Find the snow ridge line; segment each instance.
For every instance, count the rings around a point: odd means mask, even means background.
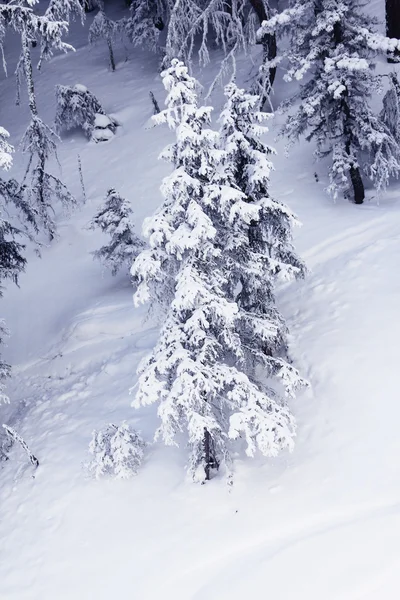
[[[362,244],[365,244],[373,238],[378,239],[379,235],[384,233],[386,238],[389,231],[388,221],[392,215],[384,215],[374,220],[346,229],[343,233],[332,236],[328,238],[323,242],[312,247],[303,253],[303,257],[310,268],[322,263],[326,263],[337,258],[342,255],[352,252]],[[397,222],[395,222],[392,228],[397,234],[399,230]]]

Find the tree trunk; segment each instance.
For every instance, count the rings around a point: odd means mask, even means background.
[[[263,64],[276,58],[277,54],[277,49],[276,34],[266,34],[260,39],[259,43],[263,45]],[[259,20],[260,25],[270,17],[266,10],[265,5],[263,0],[249,0],[251,5]],[[276,76],[276,67],[274,67],[269,69],[269,91],[271,90]],[[268,93],[262,99],[262,107],[266,102]]]
[[[105,12],[104,4],[104,0],[98,0],[97,5],[98,3],[99,10],[102,14],[103,18],[103,22],[105,27],[105,35],[109,53],[110,66],[112,71],[114,72],[116,67],[112,42],[111,24]]]
[[[110,64],[112,72],[113,71],[115,71],[116,65],[115,67],[115,62],[113,48],[111,38],[109,35],[107,38],[107,43],[109,51]]]
[[[21,36],[22,54],[23,55],[24,71],[27,87],[29,107],[32,117],[38,116],[34,85],[32,64],[31,55],[28,37],[26,31],[23,31]]]
[[[400,39],[400,0],[385,0],[386,10],[386,33],[389,38],[393,38]],[[396,63],[400,61],[400,51],[396,50],[395,52],[388,55],[387,60],[390,63]]]
[[[364,186],[360,172],[359,167],[351,167],[350,172],[350,177],[353,188],[354,198],[354,204],[363,204],[365,197],[365,191]]]
[[[355,204],[363,204],[365,197],[365,190],[359,167],[354,166],[354,162],[350,167],[350,178],[353,189],[353,200]],[[347,89],[341,101],[341,107],[344,113],[345,117],[344,134],[346,141],[345,149],[348,156],[351,157],[351,143],[352,141],[351,120],[350,108],[346,100],[348,94]],[[342,43],[342,30],[339,22],[334,25],[334,36],[336,44]]]
[[[30,45],[27,33],[23,30],[21,37],[22,53],[23,57],[24,71],[26,81],[28,96],[29,107],[33,123],[36,129],[38,125],[38,113],[34,83]],[[49,232],[50,242],[54,239],[55,235],[54,231],[47,216],[48,209],[44,193],[45,181],[45,176],[46,156],[44,147],[40,147],[37,154],[38,162],[36,167],[37,177],[37,187],[39,210],[41,212],[44,223]]]
[[[215,455],[215,449],[213,441],[211,436],[208,430],[204,427],[203,449],[204,455],[204,465],[205,477],[206,481],[210,480],[210,473],[211,469],[218,469],[219,465]]]

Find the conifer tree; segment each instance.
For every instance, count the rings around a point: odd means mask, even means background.
[[[260,97],[247,93],[232,83],[225,88],[227,101],[220,117],[221,128],[220,133],[224,184],[232,190],[238,190],[240,194],[228,196],[230,202],[219,202],[221,224],[226,223],[225,247],[222,253],[229,275],[226,295],[236,301],[239,307],[237,330],[241,340],[245,370],[252,382],[258,389],[263,400],[258,399],[253,405],[249,402],[231,420],[232,434],[241,435],[247,440],[249,454],[253,455],[257,446],[266,455],[275,454],[280,446],[291,446],[292,440],[281,435],[285,428],[285,422],[293,424],[286,403],[286,398],[294,397],[296,390],[304,384],[297,370],[288,362],[287,329],[284,319],[276,307],[274,291],[277,280],[287,280],[304,277],[306,267],[296,254],[292,245],[292,230],[298,223],[297,219],[287,206],[271,197],[269,190],[269,180],[273,165],[270,159],[276,151],[262,142],[260,137],[268,131],[264,123],[272,116],[256,110]],[[273,380],[282,382],[283,397],[279,397],[276,386],[270,386]]]
[[[115,39],[121,32],[124,24],[114,21],[107,16],[105,12],[103,0],[98,0],[98,4],[99,10],[92,23],[89,29],[89,43],[93,44],[101,40],[105,40],[107,44],[109,55],[110,68],[114,72],[116,67],[114,54],[113,43]]]
[[[251,227],[260,232],[260,241],[254,240],[254,258],[261,260],[259,244],[265,251],[264,229],[253,226],[261,207],[251,205],[237,185],[231,185],[226,174],[220,174],[222,150],[218,148],[218,134],[208,129],[211,108],[198,106],[196,90],[198,85],[181,62],[173,59],[172,66],[163,73],[163,82],[168,92],[167,109],[152,118],[159,123],[166,123],[176,131],[176,141],[161,154],[176,168],[162,184],[164,202],[159,211],[144,223],[144,232],[151,246],[137,257],[131,272],[140,281],[135,297],[136,303],[148,302],[162,311],[163,321],[159,339],[152,353],[141,365],[135,406],[159,402],[158,413],[161,423],[157,433],[166,444],[176,444],[177,434],[185,432],[190,448],[189,471],[195,480],[207,480],[223,461],[229,468],[230,458],[230,439],[236,439],[243,433],[250,456],[258,450],[267,455],[274,455],[282,448],[291,447],[294,430],[293,418],[285,405],[272,390],[260,385],[254,374],[257,362],[269,366],[269,374],[280,377],[290,393],[301,381],[297,372],[279,357],[268,362],[267,347],[263,361],[256,357],[258,348],[250,359],[245,345],[256,333],[266,345],[267,338],[273,350],[274,329],[279,322],[281,334],[285,329],[271,302],[266,310],[268,323],[262,323],[262,314],[252,320],[238,303],[236,284],[244,270],[234,249],[239,242],[243,245]],[[289,264],[293,255],[287,237],[281,244],[286,247],[288,264],[280,267],[288,273],[302,271],[301,263]],[[265,263],[277,271],[281,256],[278,249]],[[236,229],[234,224],[241,220],[248,224]],[[287,223],[283,217],[281,225],[285,236]],[[248,293],[257,296],[257,291],[249,288]],[[278,245],[277,241],[267,237],[270,242]],[[252,267],[248,264],[249,281]],[[261,168],[257,162],[253,170]],[[275,338],[283,338],[277,331]],[[254,173],[252,184],[257,181]]]
[[[59,200],[64,207],[72,206],[76,201],[61,180],[47,171],[47,164],[50,158],[56,157],[56,141],[58,137],[42,120],[39,116],[36,99],[30,48],[30,39],[27,30],[23,30],[21,38],[22,42],[22,53],[21,57],[23,73],[25,77],[28,91],[28,100],[31,117],[31,121],[22,139],[22,150],[30,155],[27,173],[31,172],[31,180],[29,190],[30,202],[37,210],[39,220],[49,235],[51,241],[55,237],[56,227],[52,214],[54,210],[54,200]]]
[[[142,249],[144,244],[137,235],[134,230],[134,226],[132,218],[133,212],[128,201],[122,197],[114,189],[110,189],[107,193],[104,205],[99,210],[91,223],[91,228],[99,227],[105,233],[111,236],[110,242],[102,247],[93,255],[111,269],[114,276],[124,264],[129,270],[134,260]]]
[[[294,113],[290,115],[282,132],[292,141],[296,140],[304,134],[307,140],[316,140],[316,157],[332,156],[329,190],[335,197],[340,190],[348,193],[358,205],[364,201],[365,194],[361,171],[363,167],[378,190],[386,188],[390,176],[398,176],[400,169],[400,153],[398,144],[382,121],[372,110],[369,103],[372,93],[379,88],[380,80],[374,73],[376,55],[400,47],[399,41],[386,38],[376,32],[376,21],[363,11],[364,0],[296,0],[289,8],[264,23],[261,31],[265,33],[279,32],[288,34],[290,39],[286,55],[289,60],[289,68],[286,75],[287,81],[307,79],[295,96],[287,103],[286,108],[295,107]]]
[[[125,32],[130,42],[136,46],[140,46],[148,49],[154,52],[159,48],[159,37],[160,33],[164,28],[165,8],[159,0],[132,0],[130,7],[130,16],[125,23]]]
[[[87,137],[90,139],[92,135],[95,123],[96,115],[104,115],[106,114],[98,99],[84,86],[80,84],[72,86],[56,85],[56,100],[57,104],[55,120],[55,124],[57,132],[67,131],[73,128],[78,127],[82,128]]]

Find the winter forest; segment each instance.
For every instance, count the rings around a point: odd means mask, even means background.
[[[396,275],[400,258],[400,0],[14,0],[0,3],[0,280],[0,598],[6,600],[101,600],[112,597],[231,600],[272,596],[277,600],[397,600],[400,588],[398,536],[400,528],[398,360],[400,278]]]

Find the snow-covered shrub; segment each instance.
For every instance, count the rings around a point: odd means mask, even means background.
[[[134,230],[134,225],[132,219],[133,212],[129,202],[113,189],[109,189],[107,193],[104,205],[99,210],[93,219],[90,225],[92,229],[98,227],[105,233],[111,236],[110,242],[102,247],[94,253],[95,257],[104,263],[107,267],[111,268],[113,276],[124,265],[129,269],[144,245],[143,241],[138,237]]]
[[[162,4],[155,0],[132,0],[130,7],[130,18],[126,19],[125,30],[128,39],[136,46],[141,46],[155,52],[159,47],[159,37],[160,33],[164,28],[164,17]]]
[[[124,421],[120,426],[109,424],[103,431],[94,431],[92,439],[89,446],[89,452],[93,457],[87,466],[89,471],[97,478],[107,475],[122,479],[127,479],[136,474],[143,460],[144,454],[145,443],[139,434],[134,430]]]
[[[110,139],[114,133],[117,125],[116,121],[107,115],[97,98],[84,86],[80,84],[72,86],[56,85],[56,91],[57,107],[56,112],[55,123],[58,133],[69,130],[75,127],[82,128],[87,137],[96,141]]]

